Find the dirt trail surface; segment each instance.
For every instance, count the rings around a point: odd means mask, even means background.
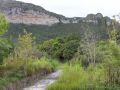
[[[24,88],[23,90],[46,90],[47,87],[56,81],[59,76],[60,76],[62,72],[63,71],[59,70],[55,72],[50,74],[43,79],[39,81],[32,86]]]

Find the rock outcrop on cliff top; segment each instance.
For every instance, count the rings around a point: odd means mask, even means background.
[[[98,24],[101,19],[105,18],[106,20],[106,24],[110,25],[111,23],[111,19],[107,17],[108,18],[104,17],[103,16],[101,13],[94,14],[90,14],[85,17],[78,17],[68,18],[62,15],[57,14],[52,12],[50,12],[46,10],[40,6],[35,5],[28,3],[21,2],[14,0],[0,0],[0,12],[4,13],[7,19],[10,23],[19,23],[17,24],[21,23],[31,25],[29,24],[45,25],[50,25],[50,26],[54,24],[61,23],[65,23],[63,24],[70,23],[75,23],[86,22],[96,24]]]

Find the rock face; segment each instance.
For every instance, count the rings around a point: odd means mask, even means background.
[[[36,24],[47,25],[51,25],[59,22],[59,20],[55,17],[51,16],[41,12],[36,12],[32,10],[30,10],[22,12],[21,8],[14,8],[6,12],[5,13],[9,22],[13,23],[17,23],[32,24]]]
[[[70,23],[77,23],[84,22],[88,23],[99,24],[99,21],[103,19],[104,18],[102,14],[101,13],[93,14],[89,14],[85,17],[84,18],[82,17],[67,18],[67,17],[57,14],[50,12],[39,6],[34,5],[29,3],[25,3],[13,0],[0,0],[0,12],[4,13],[7,19],[10,23],[19,23],[17,24],[21,23],[30,25],[31,24],[44,25],[48,25],[50,26],[54,24],[61,23],[65,24]],[[105,18],[107,26],[108,25],[112,24],[111,23],[111,19],[107,18]]]
[[[1,0],[0,3],[1,1],[0,10],[3,14],[4,13],[7,19],[10,23],[17,23],[30,24],[34,24],[47,25],[51,25],[57,23],[59,23],[59,21],[58,17],[61,18],[59,17],[63,17],[65,16],[60,16],[60,15],[57,17],[54,16],[58,16],[55,14],[47,11],[41,7],[26,3],[24,3],[12,0]]]
[[[98,24],[100,20],[102,20],[104,18],[102,14],[100,13],[96,13],[98,14],[88,14],[84,20],[84,22],[90,22],[88,23]]]

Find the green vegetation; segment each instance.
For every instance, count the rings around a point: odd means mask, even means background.
[[[59,63],[56,61],[52,60],[52,61],[49,59],[45,57],[43,57],[43,58],[35,60],[30,60],[26,63],[25,61],[21,60],[9,61],[5,61],[5,62],[4,64],[0,66],[0,87],[2,87],[7,85],[11,82],[14,82],[22,79],[26,77],[26,76],[30,76],[35,74],[42,73],[43,71],[47,73],[53,72],[57,67]]]
[[[63,71],[63,75],[58,79],[58,81],[50,86],[49,86],[47,90],[119,90],[120,88],[120,50],[120,46],[117,42],[116,37],[117,34],[112,33],[108,36],[110,36],[110,39],[104,40],[105,41],[101,40],[100,41],[96,39],[97,37],[91,32],[87,31],[86,33],[85,31],[84,37],[80,42],[80,44],[77,52],[73,58],[69,63],[65,64]],[[111,31],[116,33],[116,30]]]
[[[0,57],[2,61],[1,60],[0,71],[0,89],[5,86],[11,83],[25,78],[32,75],[44,72],[49,73],[54,71],[57,67],[59,63],[58,61],[51,59],[42,55],[45,55],[41,53],[37,50],[36,46],[38,46],[35,43],[35,39],[32,35],[32,33],[27,33],[24,29],[24,33],[21,35],[19,35],[18,41],[19,42],[15,43],[14,48],[12,42],[2,38],[1,36],[0,40],[1,38],[0,45],[1,45],[0,48],[1,48]]]
[[[6,20],[4,15],[0,13],[0,35],[4,34],[7,30],[8,28],[8,24]]]
[[[69,60],[73,58],[75,53],[77,52],[77,49],[79,45],[80,38],[77,36],[76,37],[73,33],[73,35],[70,35],[66,37],[62,37],[49,40],[44,42],[39,45],[38,49],[43,52],[45,52],[50,56],[53,58],[56,58],[62,61],[67,60]]]
[[[6,33],[6,37],[10,37],[12,34],[13,40],[17,41],[15,40],[18,38],[19,34],[23,34],[25,28],[26,30],[26,31],[33,34],[33,36],[35,36],[38,43],[42,41],[43,41],[56,38],[57,37],[62,37],[67,36],[71,34],[75,34],[81,36],[79,37],[83,37],[83,33],[88,29],[88,30],[96,32],[95,33],[97,37],[98,35],[100,39],[104,39],[108,38],[108,31],[106,30],[110,29],[111,31],[111,26],[107,27],[107,25],[101,24],[95,25],[87,23],[81,23],[73,24],[69,23],[71,24],[56,24],[52,26],[35,25],[31,25],[17,24],[10,24],[10,26],[8,32]],[[105,22],[104,20],[103,22]]]
[[[14,46],[13,45],[11,41],[7,39],[3,38],[0,38],[0,65],[3,61],[3,59],[7,57],[10,53],[11,52],[12,52]]]
[[[82,57],[76,57],[76,59],[72,59],[70,63],[69,64],[65,64],[63,74],[58,80],[55,84],[53,84],[47,88],[49,89],[47,90],[92,90],[119,90],[120,88],[120,79],[119,81],[120,75],[120,60],[119,62],[120,54],[120,47],[116,46],[115,42],[113,41],[108,41],[107,43],[103,41],[101,41],[98,45],[97,43],[97,48],[99,48],[99,52],[101,56],[96,58],[95,60],[95,64],[93,61],[87,59],[87,60]],[[86,64],[87,62],[87,66],[86,68]],[[80,56],[79,54],[78,56]],[[99,60],[101,61],[98,61]]]
[[[63,75],[56,81],[57,82],[53,84],[48,87],[47,90],[118,90],[120,89],[119,85],[111,84],[107,84],[107,80],[106,82],[107,79],[106,70],[102,65],[98,65],[95,67],[92,65],[91,65],[86,69],[84,69],[77,61],[77,64],[69,64],[71,65],[66,64],[64,67]]]
[[[60,77],[56,83],[48,87],[48,90],[90,90],[88,89],[99,90],[97,89],[100,85],[102,87],[102,85],[105,81],[103,80],[105,79],[103,71],[105,70],[103,69],[96,69],[98,68],[93,69],[92,66],[85,70],[80,64],[70,65],[66,64],[64,67],[64,71],[62,76]],[[104,90],[102,88],[100,89]]]
[[[118,27],[112,26],[108,27],[111,29],[106,30],[106,25],[102,25],[104,24],[102,23],[99,25],[83,24],[77,23],[79,24],[65,24],[67,25],[59,24],[50,27],[46,26],[41,27],[33,25],[34,26],[18,25],[14,26],[14,28],[17,27],[19,31],[11,32],[9,31],[6,35],[12,34],[17,35],[12,37],[17,37],[17,41],[13,43],[11,40],[8,40],[2,37],[0,37],[0,64],[1,62],[0,69],[0,88],[9,84],[10,83],[14,82],[39,73],[45,72],[49,73],[57,69],[57,67],[61,64],[58,62],[62,62],[63,67],[60,69],[63,69],[63,72],[60,78],[54,83],[50,86],[49,85],[48,90],[119,90],[120,88],[120,53],[119,32]],[[3,16],[1,16],[3,21],[0,24],[1,25],[0,29],[1,34],[5,34],[3,33],[6,32],[7,25],[8,26],[6,21],[4,20]],[[38,34],[41,33],[41,35],[47,35],[43,38]],[[21,29],[24,28],[28,30],[21,31],[19,30]],[[77,30],[77,32],[73,34],[73,30]],[[41,37],[42,39],[42,40],[46,40],[48,41],[40,41]],[[42,29],[45,28],[45,31],[40,29]],[[61,32],[57,33],[57,31],[58,30]],[[31,32],[32,30],[33,34],[29,32]],[[36,37],[33,37],[34,34]],[[36,44],[36,39],[37,38],[37,42]],[[36,35],[36,31],[38,32]],[[19,32],[23,32],[21,33],[17,33]],[[39,29],[41,30],[36,30]],[[58,36],[60,37],[55,37]]]
[[[4,58],[8,56],[8,55],[11,51],[13,47],[13,45],[11,41],[5,38],[1,38],[0,39],[0,65],[2,63]],[[0,13],[0,36],[2,37],[2,35],[6,32],[8,28],[8,24],[6,20],[4,15]]]

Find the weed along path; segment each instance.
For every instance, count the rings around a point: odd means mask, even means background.
[[[46,90],[46,89],[50,84],[54,83],[61,74],[62,72],[62,70],[58,70],[58,71],[52,73],[47,76],[41,80],[36,83],[32,86],[24,88],[23,90]]]

